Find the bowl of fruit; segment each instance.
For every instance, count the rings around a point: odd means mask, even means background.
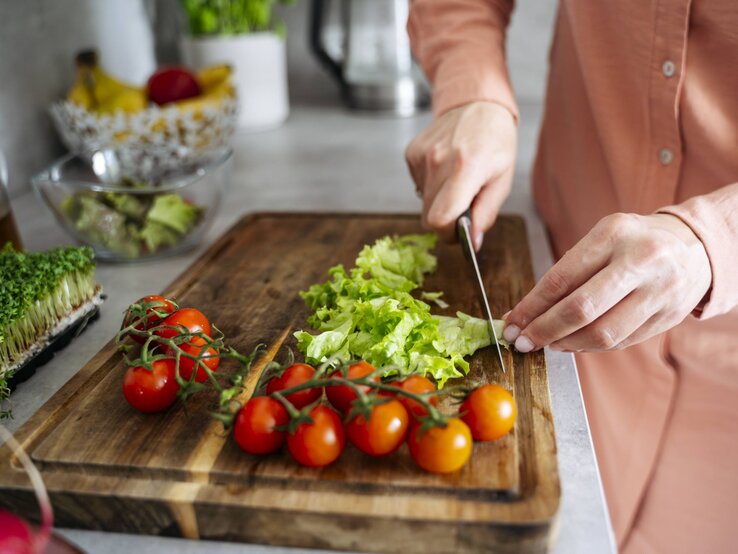
[[[235,128],[238,103],[229,65],[215,65],[193,72],[183,67],[163,67],[150,76],[144,87],[136,87],[122,82],[103,71],[95,51],[83,51],[76,56],[77,79],[65,99],[55,102],[50,109],[53,122],[62,140],[70,151],[89,160],[94,153],[103,150],[114,150],[120,165],[129,178],[149,181],[158,180],[162,175],[183,165],[193,164],[228,150]]]
[[[155,180],[143,180],[129,175],[114,150],[101,150],[92,154],[89,160],[79,155],[68,154],[31,179],[34,190],[51,211],[59,222],[78,242],[92,247],[98,260],[114,262],[141,260],[178,253],[197,245],[206,233],[220,204],[222,195],[229,182],[232,152],[226,151],[195,162],[182,164],[176,170],[159,171]]]

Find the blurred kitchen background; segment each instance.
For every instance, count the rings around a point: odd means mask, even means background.
[[[47,108],[52,102],[64,96],[75,78],[73,56],[82,48],[93,47],[98,49],[106,71],[125,81],[142,85],[157,65],[182,61],[179,42],[185,24],[179,0],[0,0],[0,147],[8,161],[11,198],[29,190],[29,178],[65,151],[53,127]],[[518,183],[525,190],[541,112],[547,56],[556,4],[553,0],[521,0],[517,4],[508,38],[508,55],[514,86],[522,111]],[[299,120],[302,106],[327,110],[326,117],[332,116],[331,109],[344,110],[337,84],[308,48],[311,0],[296,0],[295,5],[276,8],[285,23],[291,116]],[[405,141],[430,118],[426,111],[415,117],[415,123],[399,125],[407,130],[400,138]],[[262,137],[245,140],[268,140],[270,134],[286,139],[285,129],[278,131],[263,131]],[[256,160],[237,153],[237,165]],[[394,166],[402,162],[399,147],[395,159],[386,161]],[[353,121],[350,117],[343,124],[349,126]],[[365,113],[357,117],[373,117]]]

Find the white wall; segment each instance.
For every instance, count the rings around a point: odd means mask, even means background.
[[[54,133],[46,109],[52,101],[64,95],[74,78],[74,54],[82,48],[96,46],[107,69],[126,80],[142,82],[154,67],[152,37],[142,0],[0,0],[0,145],[9,163],[11,193],[17,193],[28,186],[29,177],[42,168],[63,151]]]

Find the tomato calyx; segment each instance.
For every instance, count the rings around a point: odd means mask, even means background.
[[[131,358],[124,352],[124,357],[128,366],[141,366],[149,370],[156,361],[166,359],[174,359],[177,368],[176,379],[180,387],[179,398],[185,400],[208,386],[208,381],[217,390],[223,389],[216,377],[215,371],[209,367],[208,361],[214,358],[233,357],[233,349],[225,346],[223,334],[216,330],[215,337],[211,337],[202,332],[183,332],[171,338],[162,338],[153,334],[159,327],[155,327],[143,332],[147,335],[136,358]],[[181,369],[184,359],[188,360],[190,368],[189,379],[183,378]],[[197,382],[197,375],[200,371],[208,375],[204,382]],[[196,342],[202,346],[198,349],[190,348],[191,342]]]
[[[142,343],[149,335],[148,329],[158,324],[172,313],[179,308],[178,304],[173,300],[156,295],[151,295],[140,299],[132,304],[126,309],[121,328],[115,339],[119,341],[126,336],[129,336],[137,342]]]
[[[440,391],[418,394],[397,387],[391,384],[380,381],[379,378],[386,368],[373,369],[370,373],[357,377],[349,377],[349,369],[358,362],[354,360],[344,361],[329,360],[317,368],[315,374],[309,379],[301,384],[271,393],[270,396],[281,402],[290,415],[292,429],[304,421],[305,413],[310,411],[314,403],[300,411],[288,401],[288,396],[301,391],[323,387],[327,390],[331,387],[348,387],[355,395],[350,408],[343,416],[343,421],[349,421],[360,415],[369,420],[374,407],[391,401],[393,396],[405,397],[418,403],[425,411],[425,415],[417,419],[426,429],[435,426],[445,426],[448,417],[441,413],[430,399],[434,396],[440,394]],[[292,425],[292,420],[299,420],[297,424]]]
[[[132,304],[127,310],[122,326],[115,339],[127,365],[153,371],[154,364],[162,360],[173,362],[176,369],[174,377],[178,386],[177,397],[183,401],[203,390],[212,388],[220,394],[218,411],[213,415],[227,426],[232,423],[239,408],[233,401],[243,390],[244,378],[249,372],[252,362],[263,349],[263,345],[258,345],[251,354],[245,355],[225,344],[225,335],[198,310],[186,308],[180,310],[177,304],[163,297],[151,296]],[[185,324],[170,325],[166,323],[173,316],[187,312],[194,313],[199,319],[200,327],[189,329]],[[215,372],[221,362],[230,361],[237,369],[227,374]],[[141,347],[125,340],[130,337]]]
[[[287,347],[286,350],[287,352],[285,361],[281,363],[275,360],[273,360],[267,364],[260,376],[255,390],[262,390],[270,380],[282,377],[286,370],[295,363],[295,358],[294,353],[291,348]]]
[[[297,409],[285,396],[281,390],[268,395],[279,402],[287,411],[289,418],[287,425],[281,430],[286,431],[289,435],[294,435],[300,425],[305,424],[313,424],[314,420],[310,416],[310,412],[317,406],[321,404],[320,399],[308,405],[301,409]]]

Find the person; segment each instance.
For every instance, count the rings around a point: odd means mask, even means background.
[[[548,230],[557,262],[506,316],[504,335],[522,353],[544,348],[575,352],[584,400],[615,535],[621,552],[737,552],[738,542],[733,527],[738,507],[738,161],[738,4],[733,0],[560,0],[552,45],[544,116],[533,175],[534,202]],[[518,112],[505,62],[505,34],[513,8],[512,0],[412,0],[408,28],[414,53],[433,86],[434,121],[409,144],[405,157],[423,202],[423,220],[428,227],[449,233],[457,217],[471,205],[475,246],[479,247],[510,191],[516,152]]]

